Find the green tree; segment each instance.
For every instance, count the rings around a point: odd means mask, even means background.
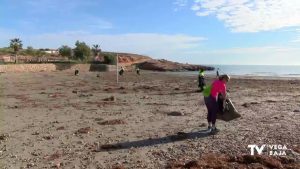
[[[94,55],[94,56],[98,56],[101,51],[100,46],[101,45],[96,44],[94,46],[93,44],[92,51]]]
[[[86,61],[90,59],[91,51],[90,47],[84,42],[82,42],[76,41],[75,46],[76,46],[74,50],[74,53],[75,59],[83,61],[85,60]]]
[[[11,47],[14,51],[15,57],[15,63],[17,63],[17,55],[20,50],[21,50],[23,45],[21,40],[18,38],[13,38],[15,39],[11,39],[10,42],[10,49]]]
[[[69,46],[65,45],[61,46],[59,49],[59,53],[61,56],[68,57],[70,58],[72,54],[72,50]]]

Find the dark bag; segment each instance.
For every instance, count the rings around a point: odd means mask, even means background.
[[[225,121],[230,121],[240,117],[242,116],[238,113],[230,99],[226,99],[225,105],[222,104],[224,104],[223,99],[219,94],[218,99],[218,104],[219,110],[217,114],[217,119],[219,119]]]

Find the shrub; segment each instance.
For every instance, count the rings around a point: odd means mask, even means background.
[[[102,54],[104,58],[104,63],[108,64],[115,65],[117,61],[116,56],[117,58],[117,55],[112,53],[102,53]]]

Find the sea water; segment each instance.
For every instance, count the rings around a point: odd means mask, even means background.
[[[213,71],[206,71],[206,74],[211,75],[216,75],[216,71],[219,67],[219,74],[237,75],[240,76],[259,76],[280,77],[295,77],[300,78],[300,65],[298,66],[294,66],[270,65],[208,65],[206,66],[211,66],[215,68],[215,70]],[[188,72],[178,72],[181,74],[190,75],[194,75],[198,74],[198,71],[190,71]]]

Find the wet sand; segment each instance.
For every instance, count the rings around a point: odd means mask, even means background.
[[[80,72],[79,76],[74,76],[72,72],[62,72],[18,73],[4,73],[0,75],[1,114],[0,147],[0,168],[125,168],[184,168],[186,164],[194,160],[204,160],[220,159],[224,155],[231,158],[250,154],[248,144],[278,144],[287,145],[288,151],[284,160],[289,159],[291,163],[278,160],[273,163],[286,169],[288,165],[293,166],[299,166],[300,140],[300,80],[294,79],[272,79],[234,77],[228,85],[230,96],[242,118],[229,122],[217,121],[217,127],[221,130],[217,135],[211,135],[206,132],[206,109],[201,93],[197,92],[197,77],[148,72],[142,72],[141,77],[127,71],[124,76],[120,78],[117,86],[115,73],[99,73],[100,77],[94,72]],[[260,161],[247,162],[227,159],[223,161],[235,165],[261,166],[267,168],[273,168]],[[176,134],[179,132],[189,133],[184,135]],[[213,79],[207,78],[207,84]],[[195,168],[202,166],[194,164]]]

